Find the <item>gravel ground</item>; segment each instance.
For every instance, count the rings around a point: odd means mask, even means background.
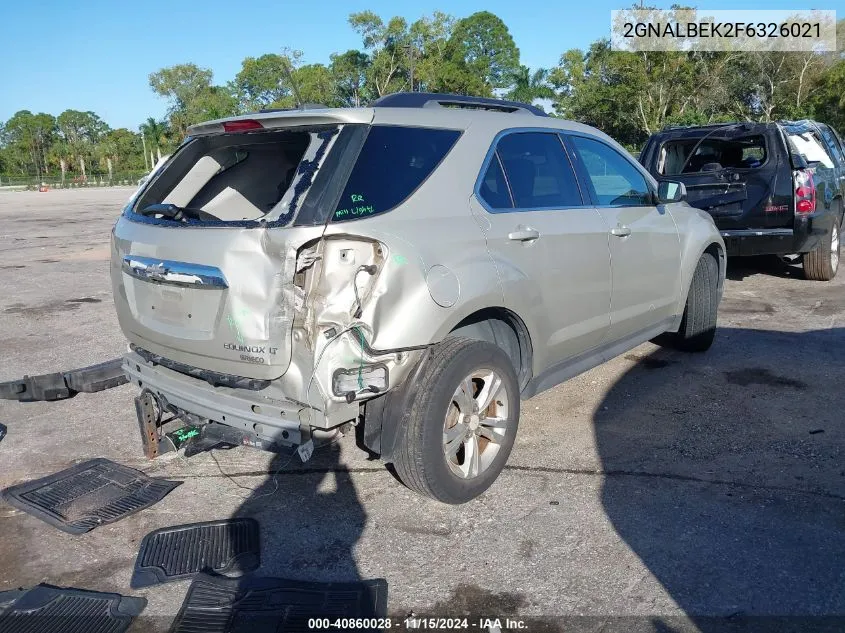
[[[184,483],[154,507],[81,536],[70,536],[0,502],[0,591],[41,582],[148,597],[149,604],[132,631],[166,630],[181,605],[188,581],[131,592],[129,580],[139,541],[150,530],[176,524],[240,515],[257,517],[262,527],[262,574],[309,580],[388,579],[390,613],[397,617],[412,612],[443,616],[512,617],[526,622],[529,630],[640,631],[733,631],[747,623],[770,623],[758,616],[791,616],[791,631],[823,625],[809,616],[840,616],[830,630],[845,629],[845,478],[842,375],[845,368],[845,275],[830,283],[804,281],[799,270],[765,260],[731,262],[716,342],[707,354],[686,355],[646,344],[527,402],[509,466],[489,492],[465,506],[449,507],[413,495],[359,449],[351,435],[324,447],[306,465],[249,449],[220,450],[186,460],[173,454],[148,463],[141,453],[130,385],[57,403],[0,402],[0,420],[9,430],[0,444],[0,487],[52,473],[84,459],[100,456]],[[108,233],[130,189],[0,193],[0,380],[83,366],[118,356],[125,347],[113,310],[108,273]]]

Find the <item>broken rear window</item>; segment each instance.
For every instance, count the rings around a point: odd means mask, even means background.
[[[413,193],[434,170],[459,138],[460,131],[415,127],[383,126],[375,125],[370,130],[332,217],[332,221],[343,221],[372,216],[391,210]]]
[[[657,168],[658,174],[669,175],[689,174],[727,169],[752,169],[760,167],[767,160],[765,137],[758,135],[726,139],[720,138],[707,138],[703,141],[699,138],[671,140],[664,143],[659,154]]]
[[[185,222],[237,222],[265,220],[288,224],[301,204],[301,198],[310,185],[316,170],[338,129],[335,125],[253,133],[225,134],[197,137],[185,144],[141,194],[134,205],[134,212],[152,218]]]

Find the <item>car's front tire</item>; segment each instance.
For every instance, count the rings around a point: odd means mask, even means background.
[[[509,358],[498,346],[488,342],[457,337],[449,338],[434,346],[415,383],[406,387],[414,390],[408,410],[404,414],[396,448],[393,454],[393,465],[400,480],[412,490],[446,503],[457,504],[469,501],[489,488],[503,469],[513,445],[519,418],[520,395],[516,374]]]
[[[705,251],[698,262],[689,289],[682,319],[678,332],[662,335],[655,342],[689,352],[703,352],[710,348],[715,337],[719,297],[718,293],[719,273],[719,266],[715,256]]]

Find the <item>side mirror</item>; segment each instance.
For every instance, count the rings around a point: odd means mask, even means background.
[[[662,204],[676,202],[680,202],[686,199],[687,193],[684,183],[678,181],[668,180],[661,180],[658,184],[658,203]]]

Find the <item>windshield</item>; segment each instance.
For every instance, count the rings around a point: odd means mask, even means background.
[[[154,219],[187,223],[202,222],[245,223],[264,221],[288,224],[295,216],[315,174],[337,134],[340,126],[320,126],[254,133],[225,134],[193,138],[183,146],[139,196],[133,208],[134,213]]]

